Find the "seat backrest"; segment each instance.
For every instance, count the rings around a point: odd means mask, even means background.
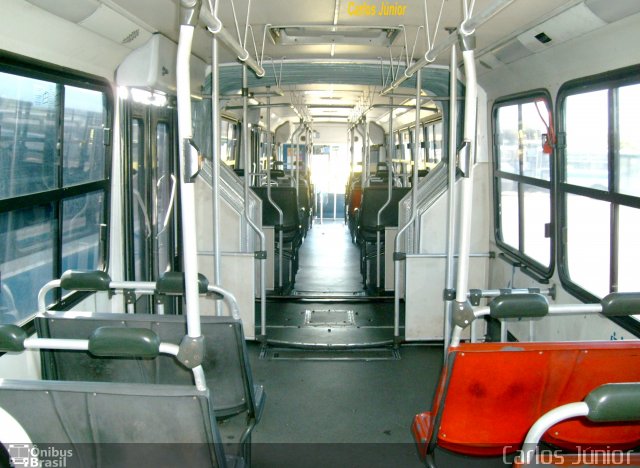
[[[299,181],[298,198],[298,204],[299,208],[303,208],[307,211],[312,206],[311,201],[311,196],[309,186],[306,180],[302,179]]]
[[[450,350],[447,365],[443,372],[432,412],[435,418],[433,438],[439,446],[455,452],[470,455],[499,455],[520,449],[527,433],[533,423],[546,412],[561,405],[583,400],[590,391],[603,384],[640,381],[640,341],[612,341],[607,342],[549,343],[486,343],[464,344]],[[608,423],[595,426],[582,417],[555,425],[543,440],[565,449],[577,451],[577,447],[628,449],[637,446],[640,439],[640,423]]]
[[[201,316],[201,328],[205,346],[205,357],[202,364],[208,387],[212,389],[213,405],[217,416],[222,417],[245,411],[255,412],[255,397],[251,371],[241,321],[227,316]],[[76,381],[193,385],[192,371],[179,365],[173,356],[160,356],[154,360],[97,357],[85,352],[41,350],[43,379]],[[179,344],[186,333],[186,325],[184,316],[167,315],[64,312],[47,312],[36,317],[36,330],[41,338],[69,338],[84,339],[89,337],[95,329],[103,326],[118,327],[147,328],[155,332],[162,342]]]
[[[360,227],[363,229],[375,229],[377,225],[377,216],[378,212],[387,202],[389,196],[387,186],[370,186],[363,189],[362,201],[360,209]],[[380,224],[382,226],[394,227],[398,225],[398,205],[401,199],[409,192],[410,188],[400,187],[393,187],[390,202],[381,213]]]
[[[296,198],[296,191],[294,187],[271,187],[271,198],[275,204],[279,206],[283,213],[283,227],[288,230],[296,228],[300,225],[298,208]],[[262,224],[266,226],[276,226],[280,224],[278,211],[276,209],[268,199],[267,187],[252,187],[252,190],[259,196],[262,201],[262,215],[263,219]]]
[[[144,460],[144,466],[182,466],[187,458],[192,466],[214,467],[226,466],[217,424],[210,405],[208,391],[200,392],[193,386],[183,386],[43,381],[16,381],[1,379],[0,384],[0,406],[11,415],[40,450],[40,461],[50,463],[42,466],[111,466],[136,467]],[[56,452],[46,449],[54,447]],[[5,444],[15,441],[1,441]]]

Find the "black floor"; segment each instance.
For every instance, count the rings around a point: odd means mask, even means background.
[[[267,339],[271,345],[289,345],[303,347],[334,347],[338,348],[383,346],[393,344],[394,340],[394,304],[392,298],[363,299],[305,299],[297,298],[272,298],[267,301]],[[400,310],[400,336],[404,336],[404,303]],[[260,330],[259,304],[256,304],[256,330]]]
[[[347,227],[342,220],[325,220],[322,224],[317,219],[304,241],[299,253],[299,269],[296,275],[294,289],[289,297],[269,297],[267,304],[267,340],[274,346],[320,347],[346,348],[386,346],[394,343],[394,306],[392,297],[366,297],[359,265],[359,248],[353,244]],[[404,303],[400,310],[400,324],[399,337],[404,335]],[[261,329],[261,319],[257,306],[256,315],[256,331]]]
[[[299,251],[299,269],[295,279],[294,294],[309,296],[310,295],[355,295],[364,294],[362,278],[359,267],[359,248],[351,242],[348,229],[342,220],[324,220],[322,224],[317,220],[313,225]]]
[[[359,268],[359,250],[351,241],[346,226],[340,221],[327,221],[313,226],[300,250],[300,265],[292,295],[288,297],[272,297],[267,300],[266,343],[248,343],[255,382],[264,385],[267,397],[263,418],[253,432],[253,466],[257,468],[306,467],[407,468],[426,466],[419,459],[410,429],[414,416],[429,409],[442,367],[443,353],[442,345],[410,345],[394,346],[394,298],[366,297]],[[438,452],[435,457],[439,468],[477,467],[488,468],[505,466],[501,460],[472,460]],[[400,337],[404,335],[404,307],[400,312]],[[256,330],[260,331],[260,306],[256,303]]]
[[[347,227],[340,220],[314,224],[300,250],[300,264],[292,297],[269,298],[267,305],[267,345],[249,343],[255,381],[265,386],[267,398],[263,419],[253,433],[253,467],[421,467],[409,428],[414,416],[429,406],[440,371],[442,359],[442,346],[411,346],[393,347],[393,298],[366,298],[359,267],[359,249],[351,243]],[[259,307],[256,307],[256,325],[260,327]],[[403,334],[403,314],[401,314],[401,334]]]
[[[399,360],[347,361],[325,360],[272,360],[259,358],[261,344],[250,343],[250,351],[255,382],[265,385],[267,400],[263,419],[254,431],[253,440],[254,446],[253,467],[301,467],[380,466],[417,467],[421,466],[411,435],[410,427],[413,417],[426,409],[432,397],[441,368],[442,350],[440,346],[401,346]]]

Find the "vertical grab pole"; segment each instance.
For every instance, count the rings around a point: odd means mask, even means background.
[[[357,128],[358,133],[360,134],[363,140],[362,144],[361,155],[361,187],[363,191],[365,186],[366,180],[366,146],[367,142],[366,140],[367,136],[366,133],[366,129],[361,130]],[[366,125],[366,119],[365,121],[365,127]]]
[[[381,215],[384,209],[391,203],[392,195],[392,185],[391,168],[389,163],[387,160],[388,180],[388,197],[386,201],[377,213],[376,236],[376,271],[377,275],[376,280],[376,288],[380,289],[381,274],[380,270],[381,264]]]
[[[220,236],[219,201],[220,161],[221,135],[220,130],[219,90],[218,40],[216,35],[212,35],[212,65],[211,70],[212,92],[211,100],[212,110],[212,135],[213,139],[212,164],[213,210],[213,243],[214,263],[213,267],[214,279],[214,285],[220,288],[221,284]],[[216,299],[216,315],[222,315],[222,305],[220,301]]]
[[[294,134],[296,138],[295,149],[295,178],[296,200],[298,196],[298,192],[300,161],[300,138],[301,134],[304,130],[303,123],[301,119],[300,123],[299,132]]]
[[[463,176],[461,183],[462,196],[460,206],[461,216],[458,251],[459,255],[457,276],[455,308],[459,311],[468,313],[472,308],[468,300],[468,292],[472,210],[473,194],[473,181],[472,177],[475,154],[474,144],[475,140],[477,109],[477,81],[474,57],[475,38],[472,33],[464,33],[464,21],[461,26],[460,39],[466,78],[466,84],[464,117],[463,152],[460,156],[460,165]]]
[[[271,196],[271,172],[270,168],[271,164],[271,115],[271,97],[267,96],[267,119],[266,123],[267,127],[268,142],[269,148],[269,156],[267,164],[267,199],[277,211],[279,216],[279,224],[283,226],[283,213],[281,209],[273,200]],[[282,250],[283,234],[281,229],[279,232],[279,243],[280,247],[279,258],[279,270],[278,287],[281,289],[283,285],[283,274],[282,270],[283,264]],[[268,91],[271,87],[267,87]]]
[[[366,171],[367,172],[363,171],[365,175],[365,180],[368,187],[370,176],[370,147],[369,140],[370,136],[369,129],[369,124],[370,124],[365,115],[364,122],[364,162]]]
[[[381,233],[380,228],[382,211],[391,203],[392,195],[392,167],[390,161],[389,154],[387,154],[385,160],[387,166],[388,184],[388,196],[387,200],[379,210],[377,214],[376,237],[376,288],[380,289],[381,275]],[[393,97],[390,101],[391,105],[391,110],[389,118],[389,133],[388,146],[390,151],[392,143],[392,126],[393,122],[392,118],[393,110],[392,106],[393,104]]]
[[[355,131],[354,127],[352,127],[349,132],[350,132],[350,138],[351,136],[350,144],[351,166],[351,174],[355,173]]]
[[[243,107],[242,134],[242,149],[244,164],[244,214],[247,224],[257,233],[259,240],[260,276],[260,281],[261,335],[262,339],[266,339],[266,273],[265,236],[261,229],[252,221],[249,212],[249,198],[250,194],[249,183],[251,160],[250,162],[249,143],[248,108],[248,89],[247,66],[243,64],[242,69],[242,85]]]
[[[402,255],[399,251],[401,235],[413,224],[417,216],[417,197],[418,173],[414,170],[412,186],[412,213],[410,218],[401,229],[397,232],[394,242],[394,341],[399,342],[400,307],[399,302],[399,287],[400,265],[401,259],[406,259],[406,255]],[[421,68],[416,73],[416,128],[418,127],[420,118],[420,112],[421,104],[420,100],[421,88]],[[417,168],[418,160],[418,138],[414,138],[414,164]]]
[[[454,243],[453,239],[456,226],[456,203],[455,191],[456,169],[457,131],[457,48],[455,44],[451,47],[450,66],[450,80],[449,121],[448,182],[447,223],[446,261],[445,286],[446,290],[452,290],[455,282],[454,273]],[[445,301],[444,319],[444,347],[445,351],[444,355],[446,360],[446,351],[450,345],[451,332],[452,300]]]
[[[296,157],[295,159],[296,163],[295,173],[291,173],[296,175],[294,180],[295,184],[296,196],[296,206],[297,208],[298,192],[298,171],[299,149],[299,134],[303,131],[302,121],[300,121],[300,125],[294,132],[291,137],[292,146],[294,146],[294,137],[296,142],[295,145],[296,149],[295,153]],[[283,234],[282,229],[280,229],[279,236],[279,243],[280,247],[279,254],[279,262],[280,272],[282,272],[283,264]],[[292,257],[291,262],[291,268],[289,274],[289,279],[293,282],[293,277],[294,261]],[[283,224],[283,215],[280,219],[281,227]],[[282,273],[280,273],[280,278],[282,278]]]
[[[185,280],[185,292],[187,335],[185,339],[199,346],[203,347],[200,324],[198,279],[197,247],[194,179],[199,169],[199,156],[191,142],[192,136],[191,103],[190,60],[194,30],[198,20],[199,2],[192,0],[181,0],[181,21],[176,62],[176,66],[179,148],[180,169],[181,215],[183,238],[183,257]],[[196,387],[203,392],[207,387],[201,366],[197,366],[193,369]]]
[[[419,130],[420,121],[421,99],[421,69],[416,76],[417,81],[416,84],[416,109],[414,138],[413,157],[412,186],[412,209],[414,214],[414,230],[417,229],[417,223],[415,221],[417,214],[418,176],[418,171],[420,140],[420,134]],[[417,243],[417,236],[414,235],[414,250],[420,249]]]
[[[393,134],[393,96],[390,99],[390,112],[389,116],[388,139],[388,148],[386,158],[388,164],[389,170],[392,166],[393,158],[395,155],[395,148]],[[391,178],[392,173],[389,171],[389,175]]]

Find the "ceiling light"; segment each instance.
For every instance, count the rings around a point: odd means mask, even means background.
[[[387,47],[391,46],[400,31],[399,27],[344,26],[329,25],[310,26],[271,26],[268,30],[274,45],[363,45]]]

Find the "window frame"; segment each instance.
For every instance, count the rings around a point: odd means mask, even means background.
[[[504,172],[499,169],[499,143],[497,119],[499,109],[506,106],[533,102],[537,99],[544,99],[550,114],[555,117],[553,103],[550,93],[544,87],[524,92],[501,97],[495,100],[492,107],[491,119],[493,164],[492,184],[493,188],[494,233],[496,244],[503,252],[500,256],[509,263],[520,268],[522,272],[543,284],[548,284],[555,271],[556,245],[556,236],[554,225],[556,219],[555,166],[556,148],[549,156],[549,180],[514,173]],[[549,263],[547,267],[524,253],[524,220],[523,211],[524,199],[520,184],[526,184],[532,186],[549,190],[550,202],[550,227],[548,231],[550,243]],[[500,184],[502,180],[508,180],[518,184],[518,217],[519,247],[516,249],[504,241],[501,226],[501,217]],[[552,128],[554,123],[549,123]]]
[[[56,133],[61,145],[54,157],[57,168],[57,184],[56,188],[0,200],[0,213],[6,213],[49,203],[53,204],[55,215],[53,221],[57,227],[53,244],[53,279],[61,277],[63,260],[63,206],[65,201],[78,196],[100,193],[103,197],[103,210],[102,214],[105,228],[98,231],[99,240],[98,255],[101,260],[100,268],[107,272],[109,265],[109,239],[110,221],[109,217],[111,194],[111,177],[114,118],[114,98],[112,85],[106,79],[45,62],[0,50],[0,72],[31,79],[46,81],[55,84],[60,91],[57,112],[57,124]],[[99,180],[64,186],[62,178],[64,167],[64,87],[69,86],[102,93],[104,97],[105,124],[104,133],[104,178]],[[51,292],[54,296],[54,302],[50,307],[55,310],[66,309],[78,303],[92,293],[86,292],[73,292],[63,295],[62,289],[58,288]],[[34,331],[33,321],[37,310],[15,322],[29,333]]]
[[[600,302],[599,298],[572,281],[570,276],[565,235],[567,224],[567,195],[577,195],[611,204],[610,221],[610,263],[609,286],[610,291],[617,284],[618,238],[618,222],[620,205],[640,209],[640,197],[620,193],[615,190],[616,179],[616,150],[615,145],[617,125],[617,102],[611,90],[630,85],[640,84],[640,65],[627,67],[569,81],[563,84],[558,91],[556,113],[558,143],[557,148],[558,157],[556,210],[558,214],[557,233],[558,239],[562,239],[558,247],[558,268],[561,284],[566,290],[579,299],[586,302]],[[567,157],[565,107],[569,96],[602,90],[608,90],[608,152],[607,156],[608,172],[608,186],[605,190],[566,183],[566,161]],[[640,322],[630,317],[612,317],[615,322],[634,333],[640,334]]]

